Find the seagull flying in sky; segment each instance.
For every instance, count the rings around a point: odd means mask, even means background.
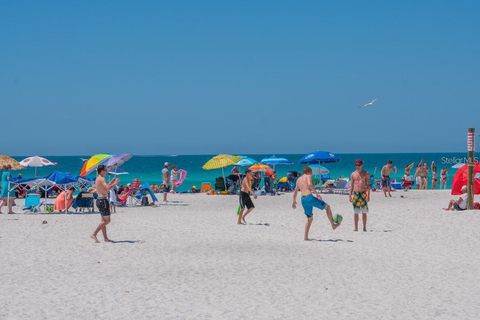
[[[372,106],[377,100],[376,98],[367,103],[361,106],[361,108]]]

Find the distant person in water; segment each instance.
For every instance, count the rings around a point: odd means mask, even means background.
[[[437,173],[437,168],[435,162],[436,161],[432,161],[431,166],[432,177],[431,186],[432,189],[436,189],[437,187],[438,178]]]
[[[318,193],[314,187],[312,183],[312,169],[309,167],[305,167],[303,170],[303,175],[298,178],[296,184],[295,189],[293,195],[293,199],[292,208],[296,210],[297,204],[297,197],[299,190],[302,196],[301,201],[307,221],[305,225],[304,234],[304,240],[307,241],[309,240],[309,232],[311,225],[313,221],[313,207],[317,208],[321,210],[325,210],[333,231],[341,224],[336,224],[333,219],[331,207],[327,203],[323,201]],[[316,196],[313,195],[314,192]]]
[[[107,226],[110,222],[110,206],[108,198],[109,191],[117,185],[120,179],[114,178],[108,185],[104,177],[107,173],[107,169],[104,165],[100,165],[97,169],[97,177],[95,181],[95,188],[98,195],[96,202],[99,211],[101,216],[101,221],[91,237],[95,242],[99,243],[97,236],[98,232],[102,230],[103,237],[106,242],[111,242],[107,235]]]
[[[448,171],[447,167],[443,167],[440,174],[440,189],[446,189],[448,180]]]
[[[363,160],[356,160],[355,165],[356,169],[351,175],[350,182],[351,180],[349,195],[349,199],[353,206],[354,214],[354,231],[358,231],[359,214],[362,214],[363,231],[367,231],[366,226],[367,222],[368,204],[370,200],[370,196],[369,175],[363,168]]]
[[[421,170],[421,174],[423,187],[422,189],[424,190],[428,189],[428,164],[425,162],[423,165],[423,170]]]
[[[423,166],[423,160],[421,160],[417,166],[416,170],[415,171],[415,176],[414,174],[416,185],[416,189],[420,190],[422,185],[422,177],[420,176]]]
[[[388,160],[386,165],[383,166],[381,171],[382,179],[382,187],[385,197],[387,197],[387,193],[390,198],[391,196],[391,179],[390,175],[391,171],[396,172],[396,168],[393,167],[393,162],[392,160]]]
[[[240,210],[238,215],[237,224],[246,224],[246,216],[253,211],[255,207],[252,200],[250,196],[253,195],[256,200],[256,196],[257,197],[252,189],[253,179],[254,181],[253,173],[250,169],[246,169],[245,176],[243,179],[241,184],[241,188],[239,198],[240,206]]]
[[[172,168],[170,175],[171,185],[171,191],[172,193],[176,193],[176,184],[178,180],[179,173],[177,167],[174,165]]]

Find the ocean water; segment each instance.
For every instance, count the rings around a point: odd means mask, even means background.
[[[169,162],[177,167],[188,171],[188,176],[179,191],[185,191],[194,185],[199,186],[203,182],[214,183],[215,178],[222,175],[222,170],[204,171],[201,166],[214,155],[190,155],[168,156],[160,155],[158,156],[135,156],[121,167],[118,171],[126,171],[130,174],[120,176],[121,183],[125,184],[137,178],[142,182],[157,184],[161,183],[161,172],[164,162]],[[381,167],[390,159],[399,170],[392,177],[398,179],[402,177],[404,172],[403,167],[412,162],[417,163],[421,160],[428,162],[435,161],[439,172],[442,167],[449,167],[449,186],[455,170],[450,167],[459,162],[466,162],[466,153],[395,153],[391,154],[385,153],[372,153],[368,154],[336,154],[341,160],[336,163],[323,165],[330,170],[330,176],[334,178],[342,176],[347,178],[354,169],[354,161],[361,158],[364,162],[364,168],[379,179]],[[78,174],[83,164],[81,158],[88,158],[88,156],[45,156],[50,160],[58,163],[57,167],[46,167],[38,169],[38,176],[44,176],[54,170],[63,171]],[[298,161],[304,156],[300,154],[276,154],[276,156],[287,158],[295,164],[287,166],[277,166],[276,170],[279,177],[286,175],[288,171],[295,170],[300,171],[303,167]],[[27,168],[21,171],[24,177],[34,176],[34,168]],[[259,161],[263,158],[271,156],[271,154],[246,154]],[[226,167],[224,172],[229,175],[231,167]],[[16,156],[17,161],[26,157]]]

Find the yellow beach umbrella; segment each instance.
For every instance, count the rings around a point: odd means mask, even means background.
[[[225,154],[220,154],[216,156],[215,156],[206,162],[202,167],[205,170],[207,170],[222,169],[222,173],[224,182],[225,190],[225,192],[227,188],[224,170],[225,167],[229,166],[234,165],[239,161],[243,158],[242,157],[233,155]]]
[[[234,165],[239,161],[243,158],[242,157],[233,155],[225,154],[220,154],[216,156],[215,156],[206,162],[202,167],[205,171],[206,170],[222,169],[228,166]]]

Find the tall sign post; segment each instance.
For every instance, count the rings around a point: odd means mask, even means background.
[[[475,140],[474,142],[475,134],[475,128],[469,128],[467,134],[467,149],[468,155],[467,153],[468,159],[468,182],[467,186],[468,188],[468,192],[467,209],[471,210],[473,209],[474,195],[474,161],[475,163],[474,156],[474,152]]]

